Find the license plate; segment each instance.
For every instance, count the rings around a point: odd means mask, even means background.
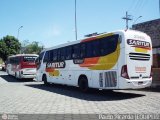
[[[144,83],[141,81],[137,83],[139,84],[137,85],[140,85]]]

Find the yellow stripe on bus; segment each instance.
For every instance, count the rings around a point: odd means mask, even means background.
[[[135,47],[135,52],[139,52],[146,53],[149,51],[147,49]]]

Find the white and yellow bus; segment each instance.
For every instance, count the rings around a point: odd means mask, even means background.
[[[132,30],[120,31],[105,33],[101,34],[84,39],[49,48],[42,51],[38,59],[37,58],[38,63],[36,81],[44,81],[44,84],[56,83],[60,84],[64,84],[73,86],[77,86],[83,91],[89,90],[87,88],[108,89],[131,89],[144,88],[150,86],[152,82],[152,76],[151,72],[152,64],[152,45],[150,37],[146,34],[142,32]]]

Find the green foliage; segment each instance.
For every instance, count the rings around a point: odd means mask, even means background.
[[[43,48],[43,46],[39,46],[39,43],[35,41],[30,44],[28,44],[28,45],[23,47],[23,53],[30,54],[34,53],[35,54],[39,54]]]
[[[21,48],[21,44],[14,36],[10,36],[8,35],[6,36],[1,39],[0,40],[0,58],[4,61],[6,61],[7,57],[11,55],[15,55],[21,53],[30,54],[34,53],[35,54],[39,54],[43,48],[43,46],[39,46],[39,43],[35,41],[31,43],[30,44],[28,40],[24,41],[24,43],[22,43],[22,47]]]
[[[3,61],[0,57],[0,65],[1,63],[2,65]]]
[[[4,37],[0,40],[0,57],[1,57],[3,61],[7,61],[6,60],[8,56],[18,54],[20,51],[21,45],[19,41],[18,42],[18,38],[17,40],[14,36],[10,36],[8,35]]]

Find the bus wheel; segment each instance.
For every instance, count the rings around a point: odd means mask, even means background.
[[[88,85],[88,79],[84,76],[83,76],[79,78],[78,85],[81,91],[83,92],[87,92],[89,88]]]
[[[42,82],[43,80],[45,85],[49,85],[48,81],[47,83],[47,79],[46,75],[43,75],[42,80]]]

